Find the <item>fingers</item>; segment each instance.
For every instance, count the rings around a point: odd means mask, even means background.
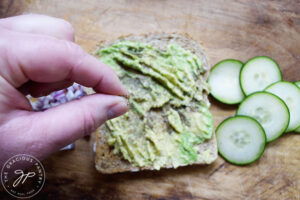
[[[65,20],[48,16],[35,14],[26,14],[28,15],[23,15],[12,17],[1,19],[0,20],[0,26],[1,26],[14,31],[30,33],[35,34],[39,34],[52,36],[57,38],[58,39],[73,41],[74,41],[74,30],[69,22],[65,21]]]
[[[17,89],[21,92],[25,95],[26,95],[30,94],[31,96],[36,97],[45,96],[54,91],[60,90],[68,87],[72,85],[74,83],[71,81],[61,81],[53,83],[39,83],[31,81],[30,81],[26,83],[19,88]]]
[[[36,19],[33,15],[23,16],[21,21],[18,17],[0,20],[0,102],[1,120],[0,129],[2,140],[0,140],[0,151],[4,149],[7,153],[26,152],[39,157],[43,157],[72,142],[86,134],[90,133],[106,120],[120,115],[128,110],[128,104],[126,99],[118,96],[128,96],[127,90],[122,85],[119,79],[112,69],[84,51],[73,42],[73,30],[62,21],[51,18]],[[28,101],[21,93],[31,93],[35,96],[43,95],[50,91],[67,87],[71,82],[76,82],[85,86],[92,87],[97,93],[105,93],[87,96],[42,112],[28,112],[32,110]]]
[[[6,31],[3,30],[1,34],[11,38],[10,43],[6,45],[7,47],[5,55],[14,55],[6,58],[8,62],[8,69],[0,69],[0,73],[3,76],[13,85],[17,88],[19,87],[29,80],[46,83],[62,81],[73,81],[88,87],[93,87],[96,92],[115,95],[127,96],[128,94],[126,89],[122,85],[119,79],[111,68],[99,61],[99,60],[83,51],[79,46],[74,43],[49,37],[37,35],[29,35]],[[9,41],[3,41],[4,43]],[[2,70],[7,70],[3,72]]]
[[[15,109],[20,110],[25,110],[30,111],[33,109],[32,108],[27,98],[25,98],[23,94],[18,91],[1,76],[0,77],[0,127],[7,116],[8,118],[7,113],[14,111]],[[0,131],[0,136],[1,134],[1,129]]]
[[[108,119],[119,116],[128,110],[127,100],[122,97],[107,95],[96,94],[84,97],[81,99],[64,104],[42,112],[33,113],[29,120],[34,121],[34,125],[31,128],[33,135],[29,138],[35,138],[36,143],[45,144],[43,146],[45,154],[50,153],[71,143],[85,135],[89,134]]]
[[[95,130],[99,125],[104,123],[107,119],[121,115],[128,110],[127,100],[125,98],[111,95],[94,94],[78,100],[72,101],[67,103],[42,112],[30,112],[22,110],[7,114],[9,119],[4,126],[0,126],[1,139],[0,142],[0,152],[4,154],[0,158],[0,164],[1,162],[1,158],[20,153],[30,154],[39,158],[43,158],[63,147],[88,134]]]

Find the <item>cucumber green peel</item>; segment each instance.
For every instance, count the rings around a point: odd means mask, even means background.
[[[267,137],[267,142],[271,142],[281,136],[286,130],[289,124],[290,116],[289,110],[287,106],[282,99],[271,93],[265,92],[255,92],[248,96],[239,106],[237,111],[237,115],[244,115],[252,117],[258,121],[264,129]],[[279,116],[278,113],[282,113]]]
[[[254,92],[258,91],[262,91],[269,85],[278,81],[282,80],[282,74],[280,70],[279,66],[276,61],[275,62],[272,58],[265,56],[258,56],[253,58],[252,58],[245,63],[241,70],[240,75],[240,84],[243,92],[246,96]]]
[[[300,99],[300,89],[293,83],[285,81],[279,81],[268,86],[265,90],[266,91],[274,94],[283,100],[286,104],[289,109],[290,115],[290,120],[289,125],[286,131],[286,132],[290,132],[295,131],[300,124],[300,103],[299,105]]]
[[[294,83],[297,85],[300,89],[300,81],[298,81]],[[300,133],[300,125],[295,131],[295,132]]]
[[[248,116],[234,116],[226,119],[217,127],[216,132],[216,136],[218,144],[218,149],[219,153],[224,159],[230,163],[237,165],[246,165],[254,162],[259,159],[262,155],[265,149],[266,143],[266,136],[264,130],[260,124],[253,118]]]
[[[240,71],[243,65],[241,61],[233,59],[227,59],[219,62],[213,67],[210,73],[210,75],[208,79],[208,85],[209,83],[211,89],[211,93],[213,97],[221,102],[228,104],[235,104],[239,103],[244,99],[244,95],[241,89],[239,81],[239,77]]]
[[[297,120],[298,120],[300,112],[299,107],[300,98],[298,93],[294,86],[298,86],[300,91],[300,81],[293,83],[285,81],[282,81],[282,74],[276,61],[266,56],[258,56],[248,60],[240,69],[239,78],[239,86],[245,96],[239,101],[232,101],[232,97],[227,97],[228,94],[226,88],[223,88],[222,81],[219,80],[228,78],[226,73],[232,73],[231,76],[235,76],[229,67],[227,66],[230,72],[225,72],[225,78],[221,77],[222,73],[216,73],[216,70],[222,67],[227,68],[221,65],[230,63],[233,67],[233,63],[242,63],[241,61],[230,59],[223,60],[219,62],[212,68],[210,76],[208,80],[209,84],[212,89],[211,93],[213,97],[223,103],[230,104],[241,103],[237,111],[236,116],[230,117],[221,122],[217,128],[216,131],[219,153],[225,160],[233,164],[240,165],[250,164],[256,160],[263,154],[265,148],[264,144],[259,153],[246,158],[230,158],[236,153],[234,150],[230,150],[230,147],[237,146],[242,146],[248,143],[245,134],[240,134],[241,130],[246,131],[249,127],[245,125],[240,127],[240,128],[234,136],[226,140],[220,137],[220,132],[224,125],[232,123],[231,129],[233,129],[239,124],[231,121],[239,119],[247,119],[253,122],[254,121],[264,134],[265,139],[265,143],[273,141],[281,136],[286,130],[287,132],[294,131],[300,133],[300,127]],[[253,106],[248,106],[242,113],[242,109],[251,99]],[[218,82],[216,84],[211,81],[213,76],[217,77]],[[275,89],[281,84],[285,84],[286,86],[279,89]],[[226,141],[225,147],[228,146],[229,151],[225,152],[223,148]],[[231,88],[237,88],[233,80]],[[273,125],[266,126],[271,120]],[[214,87],[220,87],[215,91],[219,92],[214,92]],[[246,152],[243,156],[250,156]],[[261,94],[263,98],[257,99]],[[291,127],[291,120],[294,121]],[[269,98],[264,99],[264,95]]]

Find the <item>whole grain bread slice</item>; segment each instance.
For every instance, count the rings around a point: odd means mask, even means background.
[[[134,166],[126,160],[122,158],[122,156],[118,154],[114,154],[112,148],[108,144],[106,136],[107,129],[103,126],[98,128],[96,132],[96,147],[95,166],[98,171],[102,173],[109,174],[130,171],[151,170],[155,169],[151,166],[141,167]],[[205,80],[207,80],[208,75],[210,67],[209,67],[207,59],[203,50],[200,44],[186,36],[175,34],[166,34],[150,34],[138,36],[131,36],[123,37],[111,42],[102,43],[99,48],[101,48],[109,46],[115,42],[121,40],[127,40],[141,42],[146,43],[162,50],[165,50],[169,44],[173,43],[177,44],[183,48],[190,51],[199,57],[203,63],[203,67],[205,71],[203,75]],[[209,152],[209,159],[203,160],[199,160],[193,164],[209,164],[217,159],[217,145],[214,133],[211,139],[204,142],[196,146],[197,154],[200,155],[204,152]],[[207,92],[203,96],[204,100],[209,104],[207,97]],[[173,165],[167,165],[162,168],[173,168]],[[88,93],[92,93],[89,89]]]

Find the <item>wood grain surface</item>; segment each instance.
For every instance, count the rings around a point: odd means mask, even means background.
[[[277,60],[282,70],[284,79],[291,81],[300,80],[300,2],[287,0],[283,1],[278,0],[268,1],[255,0],[235,1],[209,0],[205,1],[179,0],[157,0],[153,1],[139,0],[31,0],[24,1],[17,0],[0,0],[0,17],[6,17],[26,13],[39,13],[62,18],[71,22],[75,30],[76,42],[89,52],[93,51],[100,40],[112,40],[122,35],[155,32],[178,33],[187,34],[203,45],[205,49],[209,60],[212,65],[224,58],[233,58],[245,61],[254,56],[259,55],[270,56]],[[81,139],[76,142],[76,149],[72,151],[58,152],[43,161],[46,172],[46,183],[42,191],[34,199],[114,199],[165,199],[208,199],[213,200],[220,199],[300,199],[300,134],[290,133],[284,135],[275,141],[267,145],[266,151],[259,161],[247,166],[241,167],[228,164],[221,157],[213,164],[209,166],[191,166],[178,169],[109,175],[101,175],[95,170],[92,151],[93,137]],[[234,114],[236,106],[224,106],[211,98],[215,127],[225,118]],[[11,198],[1,189],[0,194],[0,199],[7,199]]]

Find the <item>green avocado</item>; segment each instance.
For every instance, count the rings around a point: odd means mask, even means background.
[[[208,93],[208,88],[206,83],[203,78],[204,71],[200,59],[195,55],[176,44],[170,44],[164,51],[144,43],[129,41],[119,41],[108,47],[105,47],[99,50],[98,54],[102,62],[112,67],[128,90],[130,94],[130,110],[125,114],[119,117],[106,122],[108,144],[112,147],[115,154],[121,154],[123,158],[136,166],[143,167],[151,166],[157,169],[170,164],[174,167],[186,165],[201,160],[209,159],[209,152],[204,152],[204,155],[197,151],[197,146],[206,140],[211,138],[213,130],[212,116],[209,110],[209,105],[203,100],[203,93]]]

